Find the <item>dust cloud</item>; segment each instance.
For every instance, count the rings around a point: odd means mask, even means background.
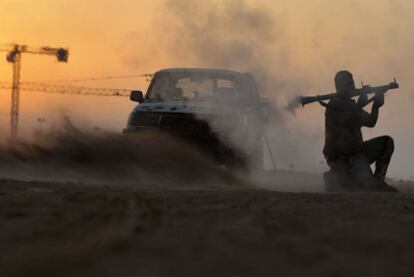
[[[295,75],[285,76],[282,72],[291,72],[289,56],[283,49],[286,42],[284,25],[286,20],[282,15],[276,14],[263,5],[246,1],[193,1],[187,0],[181,1],[167,0],[161,10],[160,17],[155,18],[154,23],[155,29],[153,35],[147,38],[154,52],[151,56],[163,56],[169,68],[173,65],[179,67],[201,67],[231,69],[243,72],[249,72],[254,75],[259,92],[264,97],[270,100],[272,107],[266,111],[269,115],[265,118],[256,116],[254,126],[266,125],[269,118],[271,126],[267,131],[272,151],[282,148],[287,152],[294,153],[297,148],[296,140],[292,138],[291,132],[283,131],[290,128],[286,122],[286,115],[284,108],[293,91],[298,92],[300,88],[307,87],[305,79],[296,79]],[[245,139],[237,136],[238,130],[231,130],[235,135],[230,135],[233,144],[238,148],[246,148]],[[280,153],[276,152],[281,166],[286,168],[296,160],[301,160],[301,155],[297,156],[292,155],[286,160],[281,160]],[[228,127],[224,130],[217,128],[216,122],[210,122],[218,135],[229,132]],[[266,161],[266,168],[272,167],[268,157]],[[275,142],[274,135],[278,137],[277,142],[283,141],[283,146]],[[232,124],[222,124],[227,127]]]
[[[70,182],[105,184],[130,184],[142,186],[155,186],[184,187],[201,185],[205,187],[238,184],[242,184],[236,175],[216,165],[200,152],[165,134],[158,132],[148,132],[137,135],[131,134],[126,135],[113,132],[96,131],[80,129],[73,125],[68,117],[63,117],[61,125],[43,132],[39,132],[29,141],[23,141],[5,142],[0,145],[0,170],[2,178],[10,178],[31,181]]]
[[[288,58],[280,52],[274,53],[274,48],[283,43],[283,20],[261,5],[255,5],[247,1],[192,1],[188,0],[180,1],[169,0],[165,2],[163,20],[156,19],[158,23],[157,29],[166,31],[162,37],[154,38],[158,43],[161,39],[163,45],[161,50],[169,59],[172,64],[186,66],[190,65],[194,66],[232,69],[240,71],[253,73],[257,81],[258,88],[268,97],[277,100],[279,96],[276,92],[290,89],[288,87],[293,85],[297,86],[298,82],[288,82],[280,76],[279,72],[282,68],[286,69],[289,65]]]
[[[151,30],[143,41],[141,36],[128,37],[131,45],[144,45],[146,50],[129,59],[130,65],[157,69],[161,67],[217,67],[251,72],[256,78],[261,93],[272,100],[278,113],[272,116],[272,127],[267,131],[280,168],[293,168],[318,173],[326,170],[322,153],[324,134],[323,118],[324,112],[317,104],[298,110],[295,116],[284,110],[289,101],[299,95],[312,95],[334,92],[333,77],[337,71],[345,69],[353,71],[357,85],[363,80],[365,84],[378,85],[389,83],[395,75],[402,88],[387,98],[378,126],[373,130],[364,130],[366,140],[377,135],[390,134],[396,140],[397,150],[390,169],[392,177],[409,178],[412,170],[409,166],[413,152],[411,148],[412,132],[400,124],[400,118],[412,114],[410,107],[413,101],[412,94],[408,93],[414,89],[412,80],[413,40],[408,29],[413,23],[410,14],[414,7],[409,1],[338,1],[334,2],[323,0],[314,2],[304,1],[214,1],[165,0],[158,8]],[[152,62],[147,57],[155,57],[156,61]]]

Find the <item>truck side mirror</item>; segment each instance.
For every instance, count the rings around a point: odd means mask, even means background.
[[[140,91],[131,91],[130,98],[130,100],[135,102],[142,103],[144,100],[143,93]]]

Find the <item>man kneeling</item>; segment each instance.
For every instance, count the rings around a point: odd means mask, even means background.
[[[364,142],[362,135],[361,128],[364,127],[374,128],[377,122],[380,108],[384,105],[384,95],[381,93],[374,96],[371,113],[366,112],[363,108],[367,105],[368,101],[367,95],[360,96],[357,102],[352,99],[351,94],[355,89],[355,85],[352,74],[347,71],[339,71],[335,77],[335,84],[338,96],[329,101],[326,105],[325,122],[325,146],[323,152],[331,171],[325,174],[325,180],[328,190],[335,191],[386,191],[393,192],[397,191],[395,188],[385,183],[385,179],[387,171],[394,149],[393,139],[388,136],[378,137]],[[375,163],[375,172],[373,173],[369,165]]]

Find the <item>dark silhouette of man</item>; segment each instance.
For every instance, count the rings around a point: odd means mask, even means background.
[[[325,123],[325,146],[323,152],[329,166],[334,174],[341,177],[340,187],[344,190],[357,191],[397,191],[394,187],[390,186],[385,183],[385,179],[387,171],[394,149],[394,143],[392,138],[388,136],[382,136],[364,142],[361,130],[362,126],[372,128],[376,125],[379,114],[379,110],[384,104],[384,93],[375,94],[373,101],[372,109],[370,113],[362,109],[368,104],[368,99],[367,95],[361,95],[356,103],[349,94],[355,90],[355,85],[352,74],[347,71],[339,71],[335,77],[335,84],[338,95],[326,104]],[[375,163],[375,172],[373,173],[369,165]]]

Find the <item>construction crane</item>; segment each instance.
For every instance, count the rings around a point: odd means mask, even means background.
[[[7,61],[13,64],[13,79],[11,88],[12,92],[11,101],[11,138],[14,139],[17,137],[18,133],[19,106],[20,90],[20,81],[21,61],[21,57],[23,53],[24,53],[55,56],[59,62],[67,62],[69,53],[68,49],[64,48],[40,47],[41,48],[26,46],[28,45],[20,45],[17,44],[13,45],[4,45],[0,46],[0,52],[7,52]]]
[[[145,74],[127,75],[110,76],[92,77],[87,78],[71,79],[51,80],[45,81],[48,82],[71,83],[89,81],[87,82],[94,81],[102,81],[115,80],[126,79],[141,78],[145,78],[145,82],[150,82],[154,76],[154,74],[152,73],[143,73]]]
[[[85,95],[100,96],[108,96],[125,97],[129,97],[133,90],[129,89],[103,88],[94,88],[90,87],[69,85],[59,84],[52,84],[32,82],[20,82],[20,89],[23,91],[32,91],[48,93],[67,94]],[[0,89],[8,89],[13,88],[11,84],[7,82],[0,82]]]

